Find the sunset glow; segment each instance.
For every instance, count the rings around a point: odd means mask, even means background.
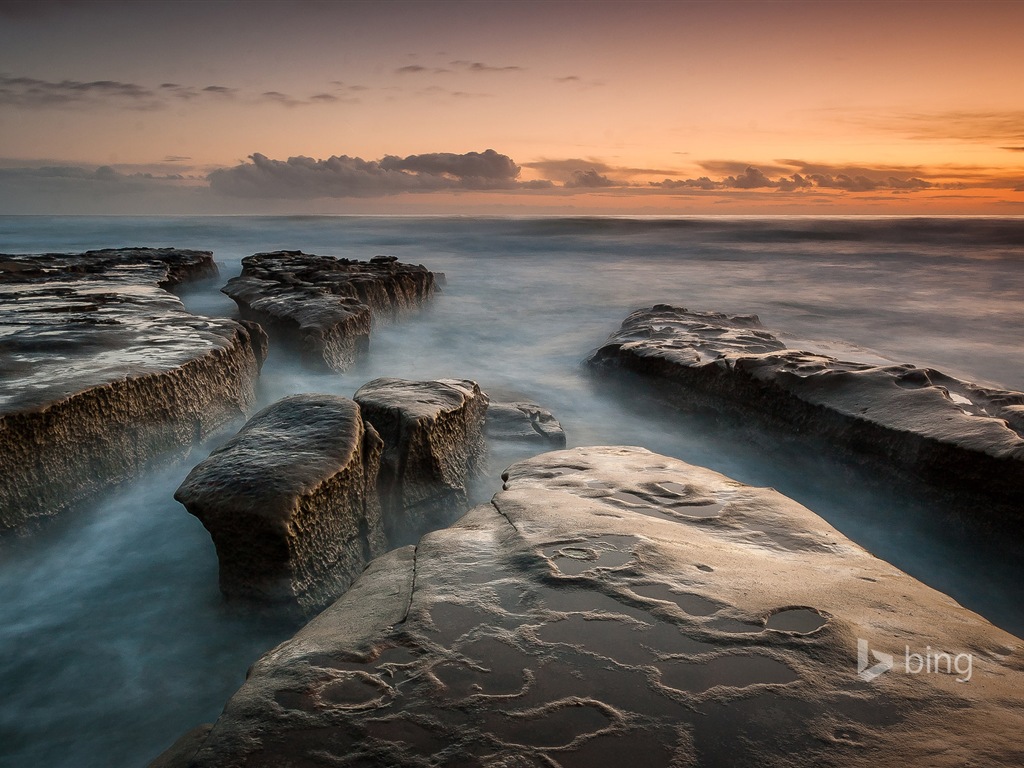
[[[3,3],[0,8],[0,210],[7,213],[190,213],[221,212],[801,214],[1024,214],[1024,107],[1018,81],[1023,68],[1024,4],[1016,2],[922,2],[698,2],[126,3]],[[439,160],[488,150],[503,157],[519,172],[469,178],[454,173]],[[375,170],[385,158],[420,158],[384,178]]]

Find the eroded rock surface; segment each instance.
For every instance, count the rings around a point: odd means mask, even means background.
[[[637,448],[589,447],[544,454],[509,468],[505,489],[456,524],[374,561],[349,592],[294,637],[260,659],[190,763],[192,767],[292,765],[440,765],[604,767],[747,766],[1017,766],[1024,760],[1024,643],[858,547],[813,513],[770,489],[750,488],[716,473]],[[917,660],[904,661],[909,653],[951,653],[949,671],[914,672]],[[878,673],[876,652],[893,657],[893,668]]]
[[[506,400],[491,396],[488,406],[484,433],[491,439],[541,444],[550,447],[565,447],[566,437],[561,425],[550,410],[527,400],[518,399]]]
[[[349,399],[331,395],[295,395],[280,400],[253,417],[236,436],[195,467],[174,495],[211,533],[219,557],[221,589],[228,597],[297,604],[306,613],[318,610],[344,592],[371,559],[383,553],[385,544],[377,486],[382,444],[374,428],[363,422],[358,405]]]
[[[165,249],[132,248],[71,254],[0,255],[0,446],[0,529],[16,526],[31,518],[52,513],[109,484],[128,479],[157,457],[187,448],[227,422],[241,416],[255,401],[254,385],[262,360],[260,350],[266,339],[257,325],[191,315],[166,287],[217,274],[210,252]]]
[[[434,293],[436,277],[423,266],[399,263],[395,257],[378,256],[368,262],[307,254],[297,250],[256,254],[242,260],[242,275],[231,279],[222,290],[236,302],[243,317],[258,321],[287,342],[296,341],[307,363],[344,371],[368,347],[372,318],[392,318],[404,311],[419,307]]]
[[[475,382],[466,380],[410,381],[392,378],[379,378],[366,384],[355,393],[355,399],[361,406],[364,418],[376,428],[384,442],[381,472],[381,496],[390,541],[394,544],[415,541],[423,532],[446,524],[468,508],[467,482],[480,470],[485,448],[481,433],[489,401]]]
[[[939,487],[981,495],[999,506],[1001,515],[1019,518],[1024,512],[1020,499],[1024,497],[1024,393],[996,390],[961,381],[934,370],[905,365],[883,365],[842,361],[830,356],[791,349],[762,326],[756,316],[731,316],[660,305],[633,313],[588,361],[593,366],[626,370],[663,380],[672,386],[670,398],[720,406],[727,403],[783,423],[803,433],[825,437],[835,446],[863,455],[880,457]]]

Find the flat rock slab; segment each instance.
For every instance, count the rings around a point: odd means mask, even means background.
[[[485,453],[482,431],[489,400],[476,383],[468,380],[448,379],[429,381],[411,381],[393,378],[378,378],[364,385],[354,395],[366,420],[376,428],[384,443],[380,486],[389,540],[393,544],[415,541],[425,532],[449,523],[468,509],[467,483],[479,472]]]
[[[287,642],[262,657],[187,765],[197,768],[288,765],[415,766],[767,766],[1016,766],[1024,763],[1024,643],[862,549],[805,508],[769,489],[750,488],[716,473],[637,448],[591,447],[548,453],[510,467],[504,490],[455,525],[375,560],[348,593]]]
[[[535,403],[525,400],[499,400],[490,396],[485,425],[485,435],[491,439],[541,444],[550,447],[564,447],[566,443],[565,433],[560,423],[549,410]]]
[[[303,358],[309,364],[344,371],[368,348],[372,319],[394,317],[404,311],[418,307],[431,297],[436,285],[435,276],[423,266],[399,263],[395,257],[376,257],[368,262],[307,254],[300,251],[279,251],[257,254],[243,259],[241,275],[231,279],[222,290],[237,303],[242,316],[265,324],[273,335],[298,343]]]
[[[12,527],[36,516],[49,514],[108,484],[129,478],[149,461],[172,450],[184,449],[251,407],[265,338],[258,326],[192,315],[167,288],[189,280],[217,275],[210,252],[167,249],[130,248],[72,254],[0,255],[0,444],[0,529]]]
[[[320,609],[343,593],[370,560],[384,552],[385,544],[377,486],[382,444],[374,429],[363,422],[358,404],[339,396],[306,394],[287,397],[265,409],[248,421],[238,434],[193,469],[174,495],[211,533],[219,557],[221,590],[229,597],[294,604],[308,614]]]
[[[761,325],[756,316],[734,316],[661,305],[633,312],[588,362],[598,368],[627,370],[670,383],[670,397],[682,401],[742,408],[805,433],[824,437],[837,448],[882,459],[946,491],[978,494],[998,504],[1000,516],[1020,517],[1024,510],[1024,393],[996,390],[961,381],[932,369],[842,361],[831,356],[791,349]]]

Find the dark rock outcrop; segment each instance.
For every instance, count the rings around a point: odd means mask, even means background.
[[[524,400],[499,400],[492,396],[489,400],[485,425],[485,435],[491,439],[543,444],[552,447],[565,447],[566,437],[561,425],[550,411],[535,403]]]
[[[243,317],[263,323],[271,333],[298,345],[304,359],[308,364],[344,371],[368,347],[372,318],[393,318],[401,312],[420,307],[435,291],[435,276],[423,266],[399,263],[395,257],[379,256],[368,262],[307,254],[297,251],[278,251],[258,254],[243,259],[241,275],[230,280],[222,290],[236,302]]]
[[[218,551],[221,590],[229,597],[296,604],[306,613],[314,612],[342,594],[370,560],[384,552],[385,546],[377,489],[382,443],[373,427],[364,422],[357,404],[344,397],[306,394],[286,397],[252,417],[237,435],[194,468],[174,495],[209,531]]]
[[[813,513],[770,489],[748,487],[715,473],[637,448],[590,447],[544,454],[509,468],[504,490],[456,524],[373,561],[350,591],[284,644],[262,657],[190,761],[169,764],[199,768],[287,765],[421,766],[718,766],[875,768],[880,765],[1020,765],[1024,760],[1024,643],[860,548]]]
[[[679,401],[744,410],[801,433],[823,437],[833,446],[862,456],[877,457],[948,494],[968,494],[985,499],[995,512],[993,520],[1024,517],[1024,423],[1024,393],[995,390],[961,381],[934,370],[905,365],[883,365],[843,361],[827,355],[791,349],[762,326],[756,316],[730,316],[660,305],[632,313],[614,335],[588,359],[593,367],[630,371],[668,383],[667,396]]]
[[[0,460],[0,529],[15,527],[32,518],[53,513],[106,486],[130,478],[156,458],[185,450],[224,424],[241,416],[255,401],[254,384],[262,359],[258,354],[265,337],[257,325],[191,315],[165,287],[217,274],[210,252],[136,248],[70,254],[0,255]]]
[[[392,378],[380,378],[367,383],[356,392],[354,397],[361,407],[364,418],[376,428],[384,442],[380,486],[389,540],[393,544],[415,541],[425,531],[445,525],[468,508],[467,483],[480,470],[484,455],[482,432],[488,401],[475,382],[465,380],[409,381]]]

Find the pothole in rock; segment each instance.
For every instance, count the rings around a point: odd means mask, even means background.
[[[723,608],[722,604],[696,594],[674,592],[667,584],[649,584],[645,585],[630,586],[630,590],[639,596],[655,600],[673,603],[686,613],[695,616],[708,616]]]
[[[631,536],[607,536],[602,538],[571,544],[549,547],[542,549],[545,556],[553,561],[558,570],[567,575],[579,575],[595,568],[618,568],[630,562],[634,557],[630,547],[636,543],[637,539]]]
[[[805,634],[811,633],[822,627],[829,621],[816,610],[809,608],[793,608],[779,611],[770,615],[767,619],[766,624],[767,629]]]
[[[800,679],[796,672],[784,664],[770,657],[759,655],[729,655],[715,658],[707,662],[701,663],[666,661],[656,665],[661,674],[661,682],[670,688],[695,693],[701,693],[717,686],[742,688],[758,684],[784,684],[794,682]]]
[[[507,743],[539,748],[553,748],[566,746],[580,736],[602,730],[611,723],[611,718],[597,706],[569,704],[556,709],[550,710],[534,716],[508,716],[492,713],[485,717],[486,729]]]
[[[337,707],[349,709],[362,709],[367,707],[380,705],[389,693],[385,685],[378,679],[368,674],[355,672],[329,683],[321,690],[320,695],[322,700]]]

